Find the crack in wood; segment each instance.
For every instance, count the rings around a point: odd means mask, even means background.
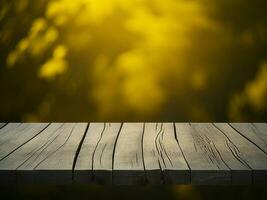
[[[267,151],[266,151],[253,141],[243,133],[236,128],[230,123],[227,124],[230,126],[237,132],[246,139],[250,142],[252,143],[259,149],[266,154],[267,154]],[[264,141],[262,142],[266,143],[266,141]]]
[[[16,147],[11,151],[0,159],[1,162],[3,160],[16,151],[21,147],[27,143],[32,140],[44,131],[50,124],[49,122],[46,126],[39,131],[33,136],[21,144]]]
[[[91,162],[92,166],[91,164],[92,169],[91,167],[92,171],[92,177],[93,181],[95,177],[94,169],[95,155],[96,150],[101,140],[106,129],[106,123],[104,123],[103,128],[103,129],[100,134],[100,136],[97,142],[92,155],[92,160]]]
[[[27,156],[30,155],[30,157],[29,157],[17,167],[17,169],[24,165],[27,161],[29,161],[35,154],[36,153],[40,150],[41,150],[33,160],[29,162],[28,163],[28,164],[24,166],[27,167],[28,167],[35,162],[46,148],[60,135],[63,131],[59,131],[61,132],[57,134],[55,138],[50,140],[50,138],[54,135],[51,135],[43,145],[40,146],[42,147],[37,147],[27,154]],[[61,129],[64,124],[63,124],[51,133],[54,133],[52,134],[56,133],[57,133],[57,131]]]
[[[214,184],[249,184],[266,183],[267,159],[267,131],[267,125],[262,123],[249,124],[207,123],[153,123],[123,124],[102,123],[78,124],[70,123],[54,125],[48,124],[38,125],[9,123],[2,127],[0,122],[0,144],[5,144],[4,140],[12,144],[11,138],[15,138],[14,146],[20,146],[7,155],[4,159],[0,159],[0,169],[1,183],[5,180],[12,180],[19,184],[31,176],[32,181],[50,180],[55,181],[59,179],[69,182],[77,182],[83,178],[89,183],[134,184],[154,183],[159,184],[171,183]],[[22,138],[16,141],[18,135]],[[23,140],[23,136],[28,137]],[[6,133],[15,133],[10,135]]]
[[[119,137],[124,123],[121,123],[121,125],[119,129],[118,133],[116,137],[114,146],[112,154],[112,167],[111,182],[113,185],[114,181],[114,164],[115,156],[116,148],[118,140]]]
[[[71,130],[66,139],[63,143],[64,144],[61,144],[58,148],[57,147],[55,151],[53,151],[49,154],[42,160],[38,163],[37,164],[34,168],[35,169],[39,167],[37,166],[39,166],[46,160],[54,154],[66,144],[69,140],[69,139],[72,135],[73,131],[75,127],[75,124],[71,129]]]
[[[75,176],[74,172],[77,160],[82,146],[85,138],[87,134],[90,124],[91,123],[87,123],[84,133],[80,141],[75,153],[72,166],[72,182],[76,181],[74,179],[74,174]]]

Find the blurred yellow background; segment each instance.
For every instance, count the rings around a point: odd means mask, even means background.
[[[262,0],[249,1],[245,0],[95,0],[1,0],[0,5],[0,121],[160,121],[267,121],[267,1]]]

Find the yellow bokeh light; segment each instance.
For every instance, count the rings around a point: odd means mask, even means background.
[[[255,111],[263,110],[266,94],[266,72],[262,69],[250,83],[237,83],[245,80],[237,80],[235,84],[240,88],[227,91],[224,87],[228,87],[227,78],[232,71],[235,65],[240,65],[240,69],[246,65],[243,58],[234,59],[232,56],[238,48],[245,52],[265,40],[266,25],[261,21],[256,22],[254,27],[238,27],[236,32],[232,31],[233,27],[216,15],[215,2],[208,5],[206,1],[198,0],[100,0],[46,0],[41,12],[27,18],[28,26],[16,41],[9,37],[15,19],[6,25],[6,30],[0,32],[0,42],[4,41],[12,46],[4,59],[10,70],[14,70],[17,66],[22,70],[33,70],[36,77],[42,84],[46,80],[56,85],[61,81],[67,81],[57,87],[66,95],[80,95],[84,104],[88,103],[92,113],[100,119],[117,119],[131,116],[148,119],[158,116],[179,116],[183,119],[208,120],[213,117],[210,111],[221,112],[220,108],[214,106],[222,107],[215,92],[222,90],[223,94],[224,111],[229,107],[229,116],[236,116],[242,113],[242,108],[248,105]],[[30,3],[26,0],[18,5],[14,5],[18,13],[25,12]],[[9,9],[7,5],[0,13],[0,20]],[[39,104],[50,105],[47,101]],[[247,70],[248,73],[257,71]]]
[[[39,75],[41,78],[52,79],[59,75],[63,73],[67,70],[67,64],[65,60],[65,58],[67,51],[66,47],[62,45],[60,45],[56,47],[53,53],[53,57],[47,61],[44,65],[41,66],[39,73]]]

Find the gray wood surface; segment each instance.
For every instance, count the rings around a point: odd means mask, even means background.
[[[3,177],[5,174],[5,180],[15,180],[21,183],[72,183],[72,169],[74,157],[79,143],[84,133],[87,123],[69,123],[65,124],[61,123],[52,123],[40,134],[31,140],[0,162],[0,173]]]
[[[238,132],[244,137],[248,140],[253,143],[264,152],[267,153],[267,128],[265,123],[231,123],[230,125]]]
[[[0,123],[0,129],[6,125],[8,123]]]
[[[142,145],[144,129],[144,123],[124,123],[118,138],[115,150],[114,158],[113,175],[113,183],[118,184],[131,184],[135,183],[144,184],[146,180],[145,177],[145,173],[144,169]]]
[[[46,123],[24,123],[20,124],[16,123],[11,123],[0,129],[0,138],[1,136],[0,145],[0,160],[1,160],[24,144],[31,140],[33,138],[46,128],[48,124]]]
[[[180,144],[181,148],[190,167],[191,173],[191,183],[196,184],[231,184],[231,174],[230,169],[222,158],[220,150],[224,151],[221,147],[220,140],[216,141],[210,132],[209,128],[204,123],[201,127],[201,124],[175,123],[177,138]]]
[[[17,128],[22,125],[22,123],[8,123],[8,124],[2,127],[0,131],[0,135],[5,134],[7,134],[10,130],[13,131],[14,131],[15,128]],[[15,130],[17,131],[19,129]]]
[[[241,172],[244,173],[251,174],[251,178],[250,180],[254,183],[267,183],[267,179],[266,172],[264,172],[267,168],[267,154],[263,152],[252,143],[250,141],[243,137],[235,130],[232,127],[225,123],[216,123],[214,124],[225,136],[225,142],[233,155],[236,159],[237,160],[245,165],[251,171],[247,172],[249,171]],[[246,181],[240,177],[237,177],[233,176],[232,178],[234,183],[251,183]],[[235,173],[233,172],[239,171],[239,168],[232,168],[232,172]],[[231,164],[232,160],[228,160],[229,165],[231,166]]]
[[[190,183],[190,173],[189,169],[178,144],[175,138],[174,123],[146,123],[145,126],[143,147],[144,151],[144,161],[146,172],[146,176],[149,183],[154,183],[158,184],[163,183]]]
[[[267,123],[261,123],[139,123],[35,123],[0,123],[0,184],[15,183],[19,184],[32,183],[36,184],[41,183],[57,184],[76,183],[119,184],[125,185],[134,184],[215,184],[267,184]]]
[[[122,124],[120,123],[91,123],[88,130],[81,149],[75,166],[74,176],[74,180],[79,183],[107,183],[112,184],[112,166],[113,154],[116,140]]]

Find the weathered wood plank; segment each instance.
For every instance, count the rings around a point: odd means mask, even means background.
[[[11,154],[0,162],[0,174],[5,174],[5,178],[0,181],[12,182],[15,178],[20,183],[72,183],[72,167],[77,148],[85,131],[87,124],[85,123],[52,123],[40,134],[22,146],[16,151]]]
[[[3,134],[9,134],[9,131],[13,129],[15,129],[22,125],[22,123],[8,123],[7,125],[0,129],[0,136]]]
[[[145,126],[143,148],[144,146],[144,160],[146,172],[146,176],[149,183],[157,183],[155,184],[164,183],[184,183],[182,184],[189,183],[190,179],[190,172],[186,162],[175,138],[174,123],[146,123]]]
[[[114,159],[113,172],[113,183],[118,184],[136,184],[140,183],[141,184],[145,183],[145,173],[144,168],[142,146],[144,127],[144,123],[124,123],[120,132],[115,149]]]
[[[0,123],[0,129],[6,125],[8,123]]]
[[[261,134],[265,141],[267,141],[267,123],[252,123],[253,126],[256,127],[256,128]]]
[[[267,129],[266,124],[262,123],[253,123],[255,124],[249,123],[230,123],[230,127],[231,126],[244,137],[260,148],[263,152],[267,153]]]
[[[215,123],[214,125],[220,130],[224,133],[227,138],[225,142],[231,151],[235,158],[241,162],[245,165],[250,169],[247,173],[252,173],[253,171],[253,178],[252,176],[253,183],[267,183],[267,154],[266,154],[259,149],[252,143],[248,140],[240,135],[239,133],[226,123]],[[242,180],[236,180],[233,182],[237,182]]]
[[[146,177],[148,182],[151,183],[159,184],[164,182],[163,171],[162,171],[160,162],[159,158],[160,156],[158,150],[158,144],[156,144],[158,131],[157,132],[158,127],[158,123],[146,123],[145,126],[144,134],[143,139],[144,157],[144,161],[146,172]]]
[[[181,147],[183,151],[191,169],[191,182],[199,184],[221,184],[242,183],[249,183],[251,180],[251,176],[250,169],[233,156],[233,155],[227,144],[229,142],[225,136],[217,129],[210,123],[193,123],[189,124],[176,124],[177,136],[181,144]],[[239,182],[232,182],[237,181]]]
[[[0,168],[3,169],[16,169],[31,158],[39,155],[38,153],[46,147],[57,137],[60,132],[57,131],[63,126],[63,123],[53,123],[48,126],[42,133],[37,136],[32,140],[22,146],[16,151],[0,162]]]
[[[88,183],[93,182],[93,174],[92,170],[93,164],[93,155],[98,142],[100,139],[105,129],[105,124],[103,123],[90,123],[84,140],[80,151],[75,165],[75,169],[74,178],[75,182],[81,182],[85,183],[90,182]]]
[[[56,129],[58,127],[63,124],[52,124],[47,127],[43,132],[43,134],[40,134],[34,139],[25,144],[16,151],[14,152],[4,159],[0,161],[0,173],[1,177],[5,177],[0,180],[1,183],[15,183],[16,181],[16,172],[17,168],[30,159],[31,157],[38,156],[39,151],[43,149],[46,144],[46,143],[42,144],[43,143],[39,140],[43,140],[42,139],[47,142],[47,145],[49,143],[52,138],[53,134],[57,136]],[[11,124],[15,127],[16,127],[20,126],[20,124],[14,125],[16,124]],[[33,177],[29,177],[30,181]]]
[[[208,139],[214,147],[223,162],[230,168],[231,172],[231,183],[234,184],[247,184],[252,182],[252,172],[248,165],[247,165],[243,162],[242,162],[233,155],[232,151],[233,150],[228,147],[232,144],[230,140],[218,129],[212,124],[210,123],[193,123],[192,125],[200,134]]]
[[[112,167],[113,153],[115,146],[116,139],[121,127],[121,123],[91,123],[85,138],[76,163],[74,175],[75,182],[90,183],[107,183],[112,184]]]
[[[16,123],[11,123],[0,129],[0,160],[1,160],[17,149],[22,145],[27,142],[33,138],[46,128],[48,125],[48,123],[24,123],[20,124]]]
[[[51,123],[30,124],[20,123],[8,123],[0,129],[0,183],[70,183],[74,182],[91,183],[138,184],[148,183],[155,184],[165,183],[220,184],[267,184],[267,123],[261,123],[174,123],[89,123]]]
[[[122,125],[121,123],[106,123],[106,128],[95,149],[95,153],[93,156],[93,168],[94,182],[99,183],[112,183],[112,172],[113,152],[114,154],[116,140]]]
[[[189,123],[175,123],[176,128],[177,138],[180,144],[182,150],[189,165],[191,172],[191,184],[217,184],[221,183],[226,184],[231,182],[231,177],[230,170],[227,166],[222,160],[214,146],[209,139],[204,136],[199,132],[192,127]]]

